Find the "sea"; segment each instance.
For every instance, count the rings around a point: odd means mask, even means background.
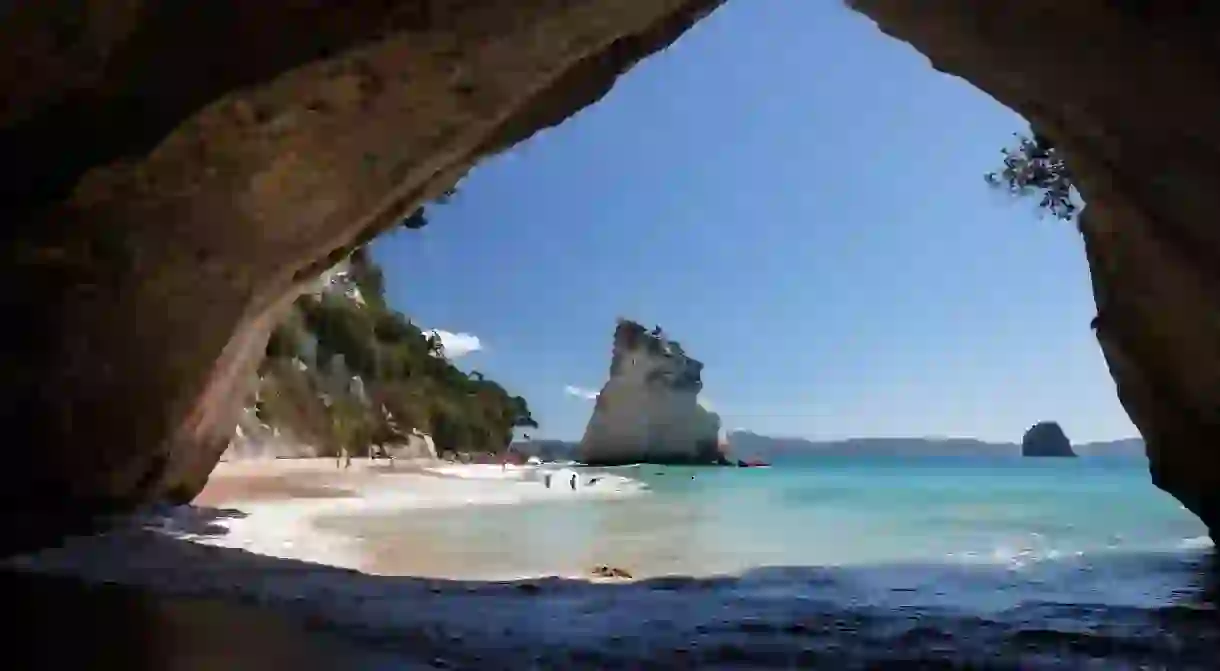
[[[425,555],[432,572],[487,579],[462,583],[487,598],[478,623],[442,619],[461,643],[436,653],[454,667],[481,668],[491,658],[498,668],[981,668],[1214,669],[1220,664],[1219,580],[1205,528],[1172,498],[1152,486],[1144,460],[1112,458],[881,458],[811,457],[751,469],[638,466],[578,469],[580,487],[599,486],[593,479],[636,483],[639,491],[627,496],[377,514],[331,521],[376,546],[412,547]],[[582,576],[598,565],[622,569],[639,581],[599,585],[557,579],[534,583],[518,599],[504,598],[503,581],[514,575]],[[396,572],[391,552],[380,573]]]
[[[519,503],[356,513],[318,520],[319,529],[357,539],[379,562],[373,574],[250,555],[239,550],[205,547],[156,534],[135,537],[144,553],[117,539],[97,574],[119,585],[157,579],[162,594],[58,583],[54,575],[0,574],[11,622],[5,647],[11,655],[29,650],[45,664],[13,668],[427,669],[1023,669],[1214,669],[1220,667],[1220,573],[1203,525],[1150,483],[1145,461],[1120,459],[918,458],[813,457],[756,469],[660,467],[576,468],[578,491]],[[624,570],[637,580],[593,582],[580,578],[599,565]],[[231,570],[236,565],[259,566],[260,584],[243,584]],[[521,478],[535,477],[552,467],[521,470]],[[91,573],[91,564],[70,568],[69,574]],[[553,479],[552,486],[570,488],[570,479]]]

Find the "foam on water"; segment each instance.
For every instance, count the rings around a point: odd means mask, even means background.
[[[864,566],[900,562],[940,562],[959,565],[989,565],[1018,570],[1048,562],[1076,561],[1085,556],[1199,547],[1203,526],[1148,482],[1144,465],[1069,461],[868,460],[856,459],[780,465],[772,469],[716,469],[641,465],[596,469],[547,465],[503,469],[499,466],[449,469],[450,476],[514,480],[522,488],[501,494],[520,504],[565,499],[573,504],[543,509],[531,506],[493,511],[454,510],[446,515],[444,533],[438,536],[433,520],[407,515],[365,526],[350,518],[363,536],[426,535],[436,552],[456,557],[464,553],[504,552],[532,565],[530,574],[562,574],[590,562],[624,567],[637,576],[669,574],[708,575],[760,566]],[[526,524],[530,533],[499,533]],[[410,557],[405,555],[400,572],[411,573]],[[568,482],[575,473],[579,487],[573,492]],[[471,562],[475,578],[484,564]],[[621,499],[611,507],[602,498]]]
[[[574,469],[586,481],[599,472],[648,485],[648,495],[597,496],[597,488],[548,490],[524,468],[517,478],[385,478],[362,499],[245,505],[254,515],[228,525],[261,524],[260,534],[292,521],[290,511],[330,505],[347,516],[311,534],[358,539],[360,549],[397,540],[407,575],[421,552],[438,552],[445,567],[485,555],[462,568],[491,567],[483,578],[511,576],[518,560],[538,575],[572,560],[625,567],[635,573],[726,574],[718,577],[664,577],[615,586],[555,580],[505,584],[372,576],[320,567],[268,565],[265,557],[147,539],[78,539],[18,564],[26,570],[83,575],[92,580],[154,585],[176,594],[235,593],[266,608],[300,614],[375,648],[464,668],[886,668],[889,663],[961,668],[1213,668],[1220,652],[1215,603],[1220,587],[1201,525],[1148,483],[1146,472],[1075,464],[828,464],[807,468],[697,470],[680,468]],[[419,506],[449,506],[444,515],[419,514]],[[468,500],[526,504],[466,506]]]
[[[473,464],[440,466],[429,470],[445,478],[410,475],[383,474],[361,488],[357,497],[240,502],[234,504],[244,515],[214,520],[214,524],[228,530],[223,534],[191,534],[186,525],[174,522],[183,515],[191,516],[186,510],[164,517],[156,524],[211,545],[243,549],[278,558],[307,560],[346,568],[363,568],[366,564],[363,545],[368,539],[362,534],[316,523],[318,519],[348,516],[372,516],[401,513],[405,515],[418,510],[512,505],[536,502],[624,498],[644,493],[647,489],[641,482],[621,475],[582,470],[578,474],[579,485],[574,492],[564,478],[556,477],[551,487],[546,487],[542,478],[548,472],[563,472],[546,466],[509,466]]]
[[[1214,544],[1210,537],[1206,536],[1198,536],[1184,539],[1176,546],[1180,549],[1191,550],[1210,548],[1214,548]]]

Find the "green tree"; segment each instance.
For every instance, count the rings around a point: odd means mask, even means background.
[[[1061,220],[1072,220],[1077,216],[1081,208],[1071,172],[1061,153],[1050,139],[1035,132],[1032,136],[1016,134],[1016,145],[1003,149],[1003,166],[1000,170],[986,174],[985,179],[992,187],[999,188],[1019,197],[1036,196],[1040,198],[1039,207]]]
[[[358,399],[349,394],[341,394],[331,399],[328,413],[332,426],[332,437],[336,453],[341,453],[345,449],[349,455],[356,455],[364,452],[377,431],[371,409]]]
[[[350,277],[357,287],[367,304],[374,304],[379,308],[385,308],[384,289],[384,275],[381,269],[372,259],[366,247],[361,247],[352,252],[348,260]]]
[[[383,299],[383,275],[366,251],[359,250],[350,258],[351,277],[361,289],[362,304],[339,292],[304,296],[297,301],[292,319],[281,325],[269,343],[261,370],[264,374],[261,411],[271,424],[282,426],[307,441],[326,446],[336,454],[342,447],[359,455],[370,443],[401,439],[414,428],[432,435],[439,451],[499,452],[509,445],[516,427],[537,427],[524,398],[510,395],[502,386],[475,370],[466,374],[445,357],[443,343],[437,333],[425,333],[405,316],[389,308]],[[331,374],[337,357],[342,357],[346,374],[360,376],[367,400],[343,393]],[[316,343],[316,356],[304,370],[293,358],[303,353],[309,342]]]

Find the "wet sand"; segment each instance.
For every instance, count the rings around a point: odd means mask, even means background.
[[[334,459],[286,459],[221,463],[195,502],[195,509],[176,511],[166,529],[205,544],[242,549],[270,556],[316,562],[383,575],[406,575],[474,579],[535,577],[534,567],[516,567],[511,574],[488,572],[486,562],[468,561],[462,553],[439,555],[429,552],[430,540],[450,531],[436,509],[459,509],[633,495],[622,487],[637,484],[620,477],[600,477],[597,485],[573,491],[568,486],[547,488],[533,468],[481,464],[465,465],[436,462],[374,462],[355,458],[350,469],[336,469]],[[365,520],[389,514],[438,521],[441,528],[421,527],[414,533],[365,534],[358,531],[360,524],[346,523],[342,520]]]
[[[494,481],[495,470],[486,469],[486,483],[369,468],[339,474],[316,463],[224,467],[209,487],[212,506],[152,512],[101,535],[68,539],[60,546],[3,563],[12,573],[0,574],[9,620],[7,652],[33,660],[9,668],[239,669],[616,669],[967,668],[978,669],[1143,668],[1212,669],[1220,649],[1216,565],[1206,553],[1121,558],[1073,566],[1050,563],[1032,573],[963,567],[903,565],[837,569],[774,567],[709,578],[672,577],[608,583],[558,578],[494,581],[380,575],[273,556],[277,551],[314,557],[334,550],[334,540],[300,525],[321,511],[403,503],[420,506],[419,514],[445,516],[437,507],[520,501],[520,484]],[[1143,595],[1131,602],[1107,601],[1116,584]],[[258,553],[221,545],[248,532]],[[1001,603],[985,609],[969,604],[989,594]],[[401,543],[426,555],[427,537]],[[1028,599],[1030,582],[1048,586],[1037,599]],[[317,545],[278,549],[280,538]],[[570,495],[543,490],[541,497]]]
[[[241,502],[248,502],[319,498],[358,497],[358,488],[372,481],[378,474],[398,472],[405,473],[420,472],[419,468],[409,463],[399,464],[392,468],[388,463],[369,463],[364,459],[353,459],[352,467],[345,469],[336,467],[334,459],[268,459],[218,463],[204,489],[192,503],[199,506],[218,506]]]
[[[1214,565],[1206,555],[1145,557],[1058,569],[1063,575],[931,566],[880,566],[853,570],[779,567],[708,578],[675,577],[608,583],[558,578],[493,581],[379,575],[219,546],[244,524],[260,550],[278,551],[273,541],[289,520],[308,521],[318,510],[405,502],[423,506],[461,506],[519,492],[511,482],[473,482],[412,473],[387,474],[371,469],[336,474],[313,464],[225,467],[210,487],[214,506],[176,509],[134,518],[105,534],[66,540],[61,546],[4,562],[13,573],[0,575],[10,622],[6,652],[34,660],[10,668],[216,669],[625,669],[1146,668],[1211,669],[1220,650]],[[1161,595],[1143,605],[1099,602],[1116,584]],[[317,536],[315,546],[282,549],[288,555],[333,552],[333,540],[300,527],[282,537],[299,541]],[[1021,597],[1030,581],[1063,587],[1034,601]],[[962,606],[982,594],[1014,601],[989,610]],[[426,550],[427,538],[405,539],[402,546]],[[320,487],[337,494],[324,497],[295,495]]]
[[[301,481],[301,477],[245,475],[214,479],[194,501],[195,505],[208,506],[222,505],[236,501],[263,501],[320,498],[337,498],[358,496],[356,491],[326,484],[320,484]]]
[[[968,594],[1005,589],[1007,572],[956,574],[913,566],[880,567],[864,571],[775,568],[716,578],[660,578],[620,584],[554,579],[502,582],[437,580],[380,576],[197,544],[140,528],[104,536],[75,539],[14,566],[38,574],[76,577],[88,583],[142,586],[162,596],[115,591],[70,584],[66,593],[32,580],[28,596],[9,601],[15,620],[26,623],[42,638],[18,643],[18,650],[44,651],[48,664],[16,668],[248,669],[408,669],[425,667],[459,669],[890,669],[894,668],[1015,669],[1212,669],[1219,647],[1212,562],[1181,565],[1183,587],[1200,580],[1161,606],[1138,608],[1072,601],[1027,603],[986,614],[952,607],[953,589]],[[1073,581],[1109,580],[1086,570]],[[956,588],[953,583],[972,574],[980,583]],[[108,664],[89,663],[90,645]],[[23,609],[45,609],[23,621]],[[1133,576],[1147,572],[1140,561]]]

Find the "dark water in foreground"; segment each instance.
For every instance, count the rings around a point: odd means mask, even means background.
[[[88,585],[69,579],[0,572],[0,610],[4,623],[2,640],[7,669],[55,670],[90,669],[178,671],[292,669],[298,671],[387,668],[388,658],[364,650],[334,635],[312,630],[291,618],[276,617],[258,609],[217,600],[157,597],[142,591],[110,585]]]
[[[826,569],[792,568],[761,569],[726,578],[660,578],[632,584],[589,584],[555,579],[517,583],[477,583],[377,577],[277,560],[264,581],[231,589],[228,603],[192,598],[154,597],[116,588],[91,588],[29,576],[3,576],[7,652],[17,658],[37,660],[7,668],[210,669],[393,669],[416,668],[525,669],[993,668],[1214,669],[1220,652],[1216,567],[1208,553],[1108,556],[1104,562],[1078,566],[1044,565],[1018,572],[995,567],[906,566]],[[198,565],[165,579],[185,594],[222,592],[223,565],[230,550],[219,550],[206,569]]]

